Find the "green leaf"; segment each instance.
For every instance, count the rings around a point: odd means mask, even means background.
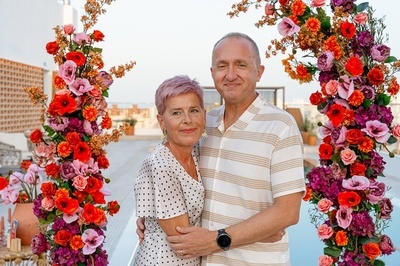
[[[377,237],[378,236],[373,236],[372,238],[366,237],[359,237],[359,243],[364,244],[366,244],[371,242],[375,243],[379,243],[379,241]]]
[[[383,260],[376,259],[378,260],[375,260],[373,265],[376,266],[385,266],[386,265],[385,262],[381,261]]]
[[[388,144],[393,144],[397,142],[397,140],[392,134],[387,141]]]
[[[368,108],[371,104],[371,100],[365,98],[362,104],[362,105],[364,108]]]
[[[363,2],[365,3],[362,3],[358,5],[357,6],[357,10],[356,8],[357,13],[360,12],[361,12],[368,8],[369,4],[368,2]]]
[[[342,250],[336,247],[325,247],[324,249],[324,253],[325,255],[329,255],[329,256],[338,258],[340,255],[342,251]]]
[[[335,154],[331,156],[331,160],[335,162],[339,162],[340,160],[340,153],[335,153]]]
[[[93,47],[92,50],[93,51],[97,53],[102,53],[103,49],[101,48],[99,48]]]
[[[102,91],[102,95],[103,97],[107,97],[108,99],[109,95],[109,91],[108,93],[109,88],[106,89]]]
[[[397,60],[397,58],[393,56],[389,56],[385,61],[385,63],[390,63],[398,61]]]
[[[387,106],[390,102],[390,96],[389,96],[385,94],[380,94],[378,95],[377,95],[375,103],[382,106]]]

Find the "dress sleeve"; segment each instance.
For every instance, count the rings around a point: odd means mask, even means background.
[[[136,211],[137,216],[142,217],[154,217],[157,219],[166,219],[175,217],[183,214],[187,212],[184,197],[182,190],[179,176],[180,172],[172,167],[170,162],[167,159],[153,156],[146,159],[142,165],[135,183]]]

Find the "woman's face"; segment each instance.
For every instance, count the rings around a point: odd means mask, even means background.
[[[157,116],[161,128],[167,135],[167,141],[172,145],[179,147],[192,147],[200,138],[205,128],[205,111],[201,106],[198,96],[194,93],[190,92],[168,98],[165,103],[166,107],[164,114]]]

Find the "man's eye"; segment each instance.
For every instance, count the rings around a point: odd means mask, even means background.
[[[181,113],[178,111],[176,111],[171,114],[173,115],[179,115]]]

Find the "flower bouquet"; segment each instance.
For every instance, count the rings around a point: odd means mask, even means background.
[[[53,84],[56,89],[54,95],[47,106],[47,97],[40,88],[34,87],[25,89],[33,103],[43,106],[42,118],[43,127],[32,131],[29,138],[34,144],[33,163],[30,167],[41,170],[49,180],[41,183],[40,192],[34,199],[34,213],[39,219],[40,224],[45,228],[43,232],[35,236],[32,241],[32,249],[35,254],[47,253],[49,261],[54,265],[108,265],[108,256],[103,247],[107,222],[107,214],[112,216],[118,212],[119,204],[115,201],[106,202],[106,196],[111,195],[105,184],[111,181],[102,175],[102,170],[110,166],[103,147],[113,141],[117,141],[124,131],[124,126],[111,130],[112,122],[106,110],[107,106],[105,99],[108,95],[109,86],[113,83],[113,77],[120,78],[136,64],[131,62],[122,66],[111,68],[109,72],[103,70],[102,49],[94,45],[104,40],[104,34],[98,30],[89,31],[96,23],[99,15],[105,13],[104,5],[110,5],[112,0],[87,0],[85,7],[85,15],[82,16],[83,32],[77,32],[73,24],[54,27],[56,39],[46,45],[47,52],[53,56],[55,62],[59,67],[59,71],[54,77]],[[102,130],[109,130],[105,134]]]
[[[232,11],[228,13],[231,17],[238,16],[240,12],[246,12],[251,5],[260,8],[261,2],[265,2],[265,13],[255,26],[276,25],[282,38],[271,42],[267,49],[267,57],[281,53],[289,55],[282,62],[285,70],[291,78],[303,83],[316,79],[321,88],[310,96],[310,102],[324,115],[325,123],[319,123],[319,132],[323,139],[319,147],[320,165],[313,168],[306,176],[306,193],[304,200],[310,201],[312,205],[310,212],[311,222],[317,227],[318,237],[325,243],[324,254],[319,257],[319,266],[340,265],[385,265],[379,256],[391,254],[395,249],[391,240],[383,231],[388,227],[393,207],[391,200],[384,195],[388,190],[384,182],[378,181],[378,177],[383,176],[385,162],[379,152],[380,148],[388,150],[390,158],[395,155],[387,149],[387,144],[393,144],[400,135],[400,124],[393,124],[393,116],[389,104],[391,100],[399,91],[399,85],[394,74],[400,70],[400,62],[391,53],[391,49],[385,44],[387,40],[383,32],[385,26],[382,19],[374,18],[374,11],[367,3],[355,4],[355,0],[331,0],[328,5],[324,0],[303,1],[299,0],[273,0],[250,2],[245,0],[233,5]]]

